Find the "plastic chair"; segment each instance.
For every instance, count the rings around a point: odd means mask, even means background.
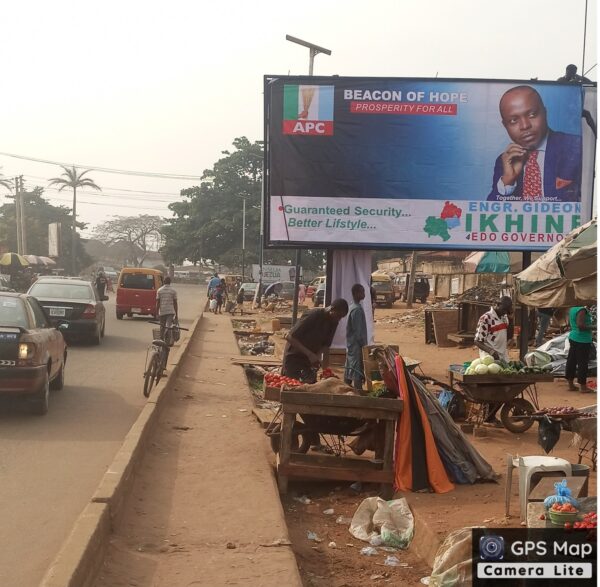
[[[507,454],[507,463],[505,497],[505,517],[509,516],[512,479],[512,473],[514,468],[519,468],[519,488],[520,520],[525,522],[526,516],[528,499],[530,493],[532,476],[537,473],[542,475],[546,472],[561,472],[567,477],[572,476],[572,468],[570,462],[562,458],[547,456],[533,456],[517,457]]]

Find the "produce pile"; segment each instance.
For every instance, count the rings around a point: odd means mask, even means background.
[[[485,357],[476,359],[469,364],[465,364],[465,368],[464,375],[500,375],[511,376],[525,374],[539,374],[551,371],[548,367],[541,367],[539,366],[529,367],[520,361],[511,361],[495,360],[491,355],[486,355]]]
[[[572,417],[579,416],[580,412],[578,409],[571,406],[555,406],[547,408],[543,408],[533,414],[539,416],[546,415],[555,417],[570,416]]]
[[[334,373],[332,369],[328,368],[324,368],[319,376],[319,379],[338,378],[338,376]]]
[[[585,514],[582,521],[576,521],[573,525],[574,529],[597,529],[597,516],[596,512],[591,512],[586,514]]]
[[[269,372],[265,374],[264,379],[268,387],[274,387],[278,388],[284,385],[291,387],[296,387],[302,385],[301,382],[293,378],[287,377],[277,373]]]

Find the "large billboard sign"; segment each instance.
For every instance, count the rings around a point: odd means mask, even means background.
[[[273,246],[404,247],[413,249],[546,250],[591,216],[591,166],[582,168],[583,150],[594,150],[594,140],[585,139],[582,124],[584,91],[581,86],[544,82],[520,82],[465,80],[317,77],[269,77],[265,79],[266,149],[265,197],[268,244]]]

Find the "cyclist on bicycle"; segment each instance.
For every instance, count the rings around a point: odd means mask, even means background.
[[[164,280],[164,285],[157,290],[156,303],[156,313],[159,318],[161,329],[160,338],[165,341],[165,326],[170,328],[173,324],[173,320],[178,317],[178,310],[177,293],[171,284],[171,278],[167,276]]]

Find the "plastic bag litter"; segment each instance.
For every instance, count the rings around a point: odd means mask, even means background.
[[[370,497],[363,500],[357,509],[352,519],[349,530],[354,537],[365,542],[371,542],[376,537],[381,537],[383,545],[404,549],[408,547],[412,539],[414,531],[414,519],[405,498],[398,499],[390,501],[386,501],[378,497]]]
[[[384,561],[384,565],[389,566],[401,566],[401,562],[400,561],[397,557],[392,555],[388,555]]]
[[[209,307],[210,311],[215,311],[217,308],[218,304],[217,300],[213,298],[213,299],[210,300]]]
[[[548,364],[552,362],[552,356],[546,352],[538,350],[525,354],[524,360],[525,364],[529,367],[543,367]]]
[[[472,527],[465,527],[450,533],[439,548],[435,557],[431,577],[421,579],[421,583],[430,585],[432,587],[449,587],[470,585],[472,581]]]
[[[365,547],[361,549],[360,553],[361,555],[370,556],[374,556],[378,554],[378,552],[376,548],[370,547]]]
[[[559,440],[561,432],[561,423],[557,421],[551,420],[547,415],[539,421],[538,434],[538,444],[542,447],[546,454],[552,451],[552,450]]]
[[[573,496],[565,478],[560,482],[554,483],[555,490],[555,494],[547,497],[544,501],[544,507],[549,508],[555,503],[563,504],[568,503],[579,509],[579,503]]]

